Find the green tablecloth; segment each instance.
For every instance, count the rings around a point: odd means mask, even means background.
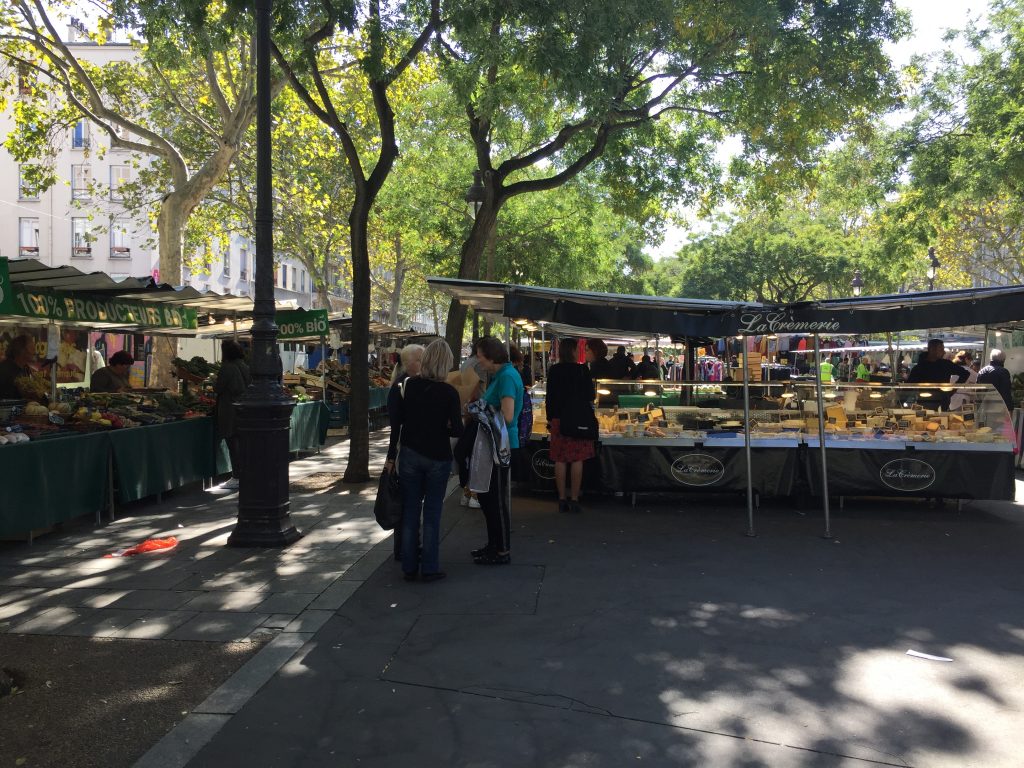
[[[369,409],[371,410],[379,408],[383,408],[387,406],[387,401],[390,390],[390,386],[385,387],[371,387],[369,391]]]
[[[0,485],[2,497],[0,504],[0,535],[12,535],[24,533],[83,515],[94,514],[105,507],[108,478],[109,433],[100,433],[51,438],[14,445],[0,446]]]
[[[215,474],[214,423],[212,418],[196,418],[162,424],[112,431],[109,435],[117,481],[119,501],[124,502],[136,500],[202,480]]]
[[[312,401],[297,404],[292,412],[290,424],[289,450],[293,452],[298,451],[315,452],[326,441],[330,411],[324,403],[319,401]]]

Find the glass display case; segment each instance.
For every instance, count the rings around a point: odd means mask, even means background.
[[[824,384],[821,409],[828,447],[901,448],[909,444],[922,448],[1013,452],[1015,439],[1009,411],[992,385],[878,384]],[[728,446],[744,445],[744,396],[742,383],[690,383],[647,381],[602,381],[597,381],[596,411],[601,442],[610,445],[677,445],[712,444]],[[750,435],[752,447],[794,447],[802,444],[817,446],[819,438],[819,410],[815,382],[756,382],[750,385]],[[533,437],[543,439],[547,431],[543,385],[533,388],[534,420]]]

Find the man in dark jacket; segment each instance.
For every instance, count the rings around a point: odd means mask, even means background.
[[[972,374],[969,370],[960,366],[945,358],[944,342],[939,339],[931,339],[928,343],[927,352],[911,370],[908,379],[908,383],[944,384],[957,383],[965,383]],[[922,396],[929,397],[929,407],[940,407],[944,410],[949,410],[952,394],[940,389],[934,391],[925,391]]]
[[[1004,401],[1008,410],[1013,412],[1011,375],[1005,367],[1005,353],[998,349],[992,349],[990,355],[990,364],[979,371],[977,382],[992,384]]]
[[[641,363],[636,367],[635,378],[638,380],[662,380],[660,367],[651,359],[650,355],[646,354],[642,358]]]
[[[954,383],[951,378],[956,377],[958,383],[965,383],[970,375],[970,371],[945,358],[944,342],[939,339],[931,339],[928,343],[927,353],[911,371],[908,379],[908,383],[928,383],[945,384]]]
[[[635,367],[633,361],[628,358],[624,346],[618,346],[615,353],[608,362],[608,378],[615,380],[623,380],[632,379]]]

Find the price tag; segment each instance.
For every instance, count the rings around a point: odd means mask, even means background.
[[[629,412],[618,412],[617,417],[620,422],[629,420]]]
[[[645,412],[638,414],[638,422],[642,424],[647,423],[650,419],[649,414]]]

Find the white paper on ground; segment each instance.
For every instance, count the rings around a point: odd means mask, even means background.
[[[928,660],[948,662],[953,662],[952,658],[938,656],[924,653],[913,650],[908,650],[905,655]]]

